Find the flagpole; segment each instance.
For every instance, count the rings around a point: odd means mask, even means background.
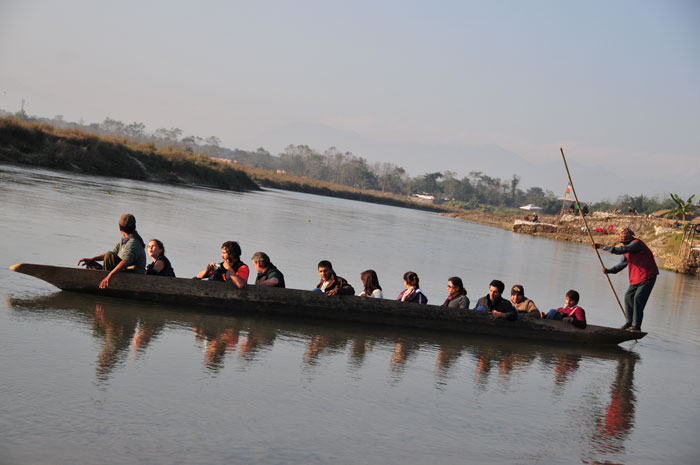
[[[577,196],[566,160],[563,149],[560,147],[562,157],[566,170],[572,192],[580,214],[591,242],[601,265],[605,270],[605,267],[599,252],[597,248],[595,248],[595,243],[592,234],[582,210]],[[605,274],[608,282],[617,302],[620,309],[626,320],[627,317],[617,294],[609,276],[606,272]]]

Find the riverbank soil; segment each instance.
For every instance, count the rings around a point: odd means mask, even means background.
[[[679,256],[681,239],[683,235],[683,226],[676,220],[635,215],[622,215],[603,212],[595,212],[586,219],[595,242],[607,245],[618,245],[619,231],[627,227],[634,231],[635,236],[643,240],[652,251],[659,265],[665,269],[677,272],[700,275],[700,242],[690,251],[684,250],[683,256]],[[516,233],[526,234],[579,243],[591,243],[584,222],[579,216],[569,215],[558,216],[550,215],[541,215],[537,223],[524,220],[524,215],[486,213],[477,211],[469,211],[462,213],[450,213],[445,215],[451,217],[511,230]]]

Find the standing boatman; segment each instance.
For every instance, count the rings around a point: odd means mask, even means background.
[[[615,274],[627,267],[629,268],[629,279],[630,285],[625,294],[625,306],[626,322],[621,328],[636,331],[641,331],[641,327],[644,309],[655,283],[659,271],[651,251],[642,240],[635,238],[632,230],[625,228],[620,233],[620,241],[623,245],[619,247],[605,246],[594,242],[593,247],[597,249],[602,249],[613,254],[624,255],[623,259],[616,265],[610,268],[603,267],[603,274]]]

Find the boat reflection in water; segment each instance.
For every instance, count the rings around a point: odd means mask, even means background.
[[[136,303],[58,291],[48,296],[33,298],[8,298],[8,308],[25,318],[42,317],[71,320],[91,329],[92,337],[101,344],[95,363],[96,378],[103,383],[130,359],[138,359],[154,348],[156,341],[173,331],[192,335],[192,349],[201,355],[201,363],[206,373],[217,377],[235,357],[241,369],[254,362],[259,365],[279,341],[285,352],[297,349],[302,374],[311,375],[325,369],[322,359],[346,354],[348,371],[354,378],[362,378],[364,370],[370,362],[384,365],[390,385],[402,384],[407,368],[423,363],[426,356],[434,360],[433,387],[444,391],[452,381],[459,383],[465,373],[472,371],[475,395],[489,391],[494,381],[500,391],[516,391],[523,388],[512,382],[513,376],[530,370],[551,374],[551,390],[535,393],[557,403],[584,363],[607,363],[617,368],[607,398],[594,402],[580,399],[584,412],[577,411],[577,417],[584,416],[571,432],[582,438],[589,437],[591,456],[582,459],[595,462],[605,455],[624,453],[624,442],[634,424],[636,398],[633,383],[637,354],[617,347],[599,350],[588,347],[549,344],[455,334],[442,334],[434,331],[333,322],[251,316],[225,316],[220,313],[192,312],[152,304]]]

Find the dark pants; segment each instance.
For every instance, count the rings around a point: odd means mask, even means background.
[[[111,251],[107,251],[104,256],[104,264],[94,261],[85,265],[87,269],[112,271],[121,261],[121,259],[118,255]]]
[[[653,277],[636,285],[630,285],[625,294],[625,304],[626,324],[631,325],[636,329],[641,329],[644,309],[656,280],[656,276]]]
[[[556,309],[551,309],[547,314],[545,318],[547,319],[556,320],[563,320],[564,314],[560,312]]]

